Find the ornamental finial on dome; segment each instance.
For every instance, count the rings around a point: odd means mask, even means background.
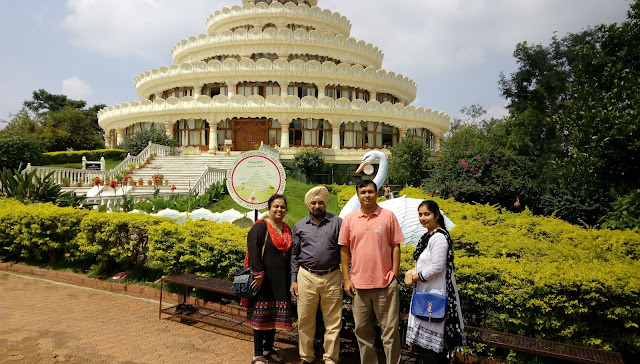
[[[317,4],[318,0],[242,0],[243,4],[243,5],[252,4],[263,3],[270,4],[273,2],[279,2],[283,4],[290,2],[298,5],[305,4],[311,7],[313,6],[317,6]]]

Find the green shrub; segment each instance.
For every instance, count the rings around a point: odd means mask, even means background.
[[[620,229],[636,229],[640,228],[640,189],[637,190],[619,198],[612,204],[613,210],[603,217],[601,223],[601,228]]]
[[[69,191],[62,192],[62,186],[51,181],[51,177],[55,172],[50,173],[43,178],[38,177],[35,169],[23,175],[18,169],[14,170],[3,169],[0,173],[0,196],[16,199],[24,203],[53,203],[60,206],[79,206],[84,199],[84,196],[78,196],[75,192]]]
[[[317,148],[304,148],[300,150],[295,153],[293,163],[295,167],[302,171],[305,176],[307,183],[316,181],[314,177],[318,172],[324,168],[325,164],[325,159],[324,154],[321,150]]]
[[[77,237],[78,253],[74,258],[80,262],[86,263],[96,261],[108,272],[129,269],[138,264],[144,264],[146,258],[149,242],[147,231],[149,227],[169,220],[168,218],[137,214],[114,213],[110,214],[100,213],[94,213],[85,217],[80,225],[80,232]]]
[[[168,274],[187,272],[227,279],[234,270],[241,268],[244,262],[246,250],[246,238],[248,229],[243,229],[229,223],[217,223],[209,221],[193,221],[189,220],[180,225],[172,222],[165,222],[149,228],[149,255],[150,263],[161,268]]]
[[[4,132],[6,133],[0,133],[0,170],[5,168],[10,169],[18,169],[21,164],[23,168],[29,163],[36,165],[41,162],[44,147],[41,141],[29,135],[12,134]]]
[[[88,161],[99,161],[101,157],[113,160],[124,160],[127,155],[127,151],[120,149],[99,149],[95,150],[64,151],[43,153],[42,165],[62,164],[82,163],[82,157],[85,156]]]
[[[145,130],[129,135],[125,136],[124,140],[119,144],[119,148],[124,149],[132,155],[138,155],[141,151],[145,149],[150,141],[153,143],[168,146],[174,147],[177,145],[177,141],[166,134],[165,130],[155,129]]]
[[[76,248],[74,240],[79,231],[81,220],[91,212],[69,207],[61,208],[49,203],[41,204],[25,205],[13,199],[0,198],[0,246],[1,250],[0,255],[5,256],[10,260],[27,260],[39,262],[47,262],[58,263],[69,257]]]

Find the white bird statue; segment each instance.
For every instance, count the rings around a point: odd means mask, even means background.
[[[424,200],[420,199],[403,197],[387,200],[379,203],[379,206],[392,211],[398,220],[405,239],[405,244],[415,245],[420,238],[428,230],[421,226],[419,221],[417,212],[419,204]],[[376,160],[380,161],[378,172],[373,180],[378,188],[383,184],[386,178],[388,165],[386,156],[380,151],[375,150],[366,153],[363,157],[360,165],[356,171],[357,174],[367,165]],[[342,219],[351,212],[360,208],[360,203],[356,194],[346,203],[339,215]],[[446,227],[449,231],[456,225],[444,215]]]
[[[378,171],[373,181],[379,189],[386,179],[387,174],[388,164],[385,154],[377,150],[373,150],[364,154],[360,165],[356,171],[358,174],[368,164],[372,164],[374,160],[379,160],[379,166]],[[360,208],[360,203],[356,194],[350,198],[341,211],[338,217],[344,218],[347,214]]]

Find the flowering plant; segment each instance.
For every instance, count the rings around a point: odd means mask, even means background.
[[[94,186],[99,186],[101,183],[102,182],[99,177],[95,177],[94,180]]]

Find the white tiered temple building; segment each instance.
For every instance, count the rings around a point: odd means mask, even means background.
[[[105,131],[106,147],[115,147],[127,135],[151,128],[161,129],[178,141],[179,147],[190,153],[214,153],[230,143],[234,151],[252,150],[262,143],[278,150],[282,159],[291,159],[299,147],[322,147],[328,162],[358,163],[365,150],[390,148],[409,133],[437,150],[451,120],[445,113],[410,105],[416,97],[417,84],[407,77],[382,69],[383,53],[374,45],[350,37],[351,22],[341,14],[317,7],[318,0],[242,0],[242,6],[235,6],[217,11],[206,20],[207,33],[184,39],[172,48],[173,64],[146,71],[135,78],[134,83],[141,100],[106,107],[98,113],[99,124]]]

